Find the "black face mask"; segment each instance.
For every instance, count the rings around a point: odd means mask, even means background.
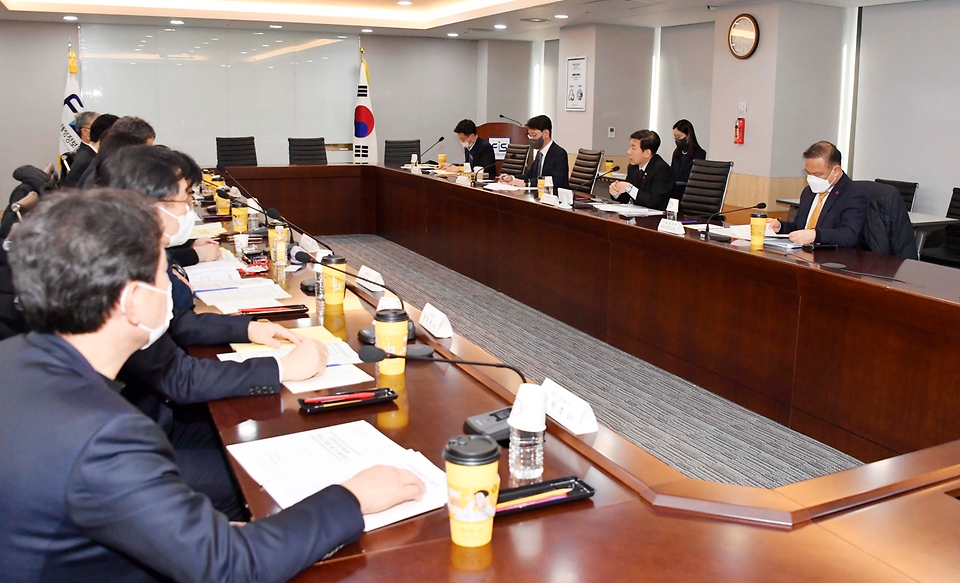
[[[542,135],[540,138],[534,139],[529,139],[528,137],[528,142],[531,148],[535,150],[538,150],[542,148],[544,144],[544,139]]]
[[[677,147],[681,149],[681,150],[685,150],[688,144],[688,142],[686,138],[680,138],[682,139],[677,139],[675,140]]]

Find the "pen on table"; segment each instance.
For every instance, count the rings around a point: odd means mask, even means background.
[[[206,289],[195,290],[195,293],[202,293],[218,291],[233,290],[235,290],[239,288],[235,286],[236,287],[226,287]]]
[[[565,488],[561,489],[557,489],[505,502],[497,503],[496,510],[505,510],[527,505],[533,503],[541,503],[545,501],[557,499],[565,497],[574,489],[571,488]]]
[[[304,403],[322,403],[346,400],[367,400],[378,396],[377,392],[370,391],[365,392],[361,392],[341,394],[327,395],[303,399]]]

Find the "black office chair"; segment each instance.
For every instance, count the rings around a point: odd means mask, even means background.
[[[875,182],[895,187],[901,195],[906,206],[908,212],[911,211],[915,200],[916,191],[918,187],[918,183],[906,182],[876,178]]]
[[[726,194],[733,161],[715,161],[694,159],[692,169],[683,196],[680,202],[680,209],[683,214],[692,217],[707,217],[721,210]]]
[[[410,163],[412,155],[419,155],[420,151],[420,139],[415,140],[385,140],[384,145],[384,154],[383,163],[387,165],[402,165]]]
[[[865,190],[868,200],[867,216],[861,234],[861,247],[876,253],[896,256],[905,259],[918,259],[916,237],[912,227],[906,206],[899,191],[893,186],[879,182],[861,181],[853,181]]]
[[[960,267],[960,226],[951,225],[946,226],[942,236],[935,239],[932,235],[919,256],[922,261],[954,267]],[[951,201],[946,216],[950,218],[960,219],[960,188],[953,188]]]
[[[327,160],[325,142],[324,137],[318,138],[288,138],[289,160],[289,165],[327,165]]]
[[[574,195],[588,196],[592,195],[601,162],[603,158],[604,150],[595,151],[583,149],[579,149],[569,180],[569,188],[574,191]]]
[[[501,164],[500,173],[515,176],[519,175],[524,173],[530,153],[530,146],[526,144],[521,144],[509,143]]]
[[[249,137],[216,137],[217,149],[217,168],[222,171],[225,167],[236,166],[258,166],[255,143],[255,138],[251,136]]]

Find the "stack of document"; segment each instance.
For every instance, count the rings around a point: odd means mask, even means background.
[[[777,235],[773,236],[766,236],[764,240],[764,246],[774,249],[782,251],[801,249],[803,245],[799,243],[796,243],[790,240],[787,235]]]
[[[239,270],[243,268],[244,264],[231,253],[221,248],[221,257],[218,261],[204,262],[184,268],[188,275],[192,284],[221,280],[240,280]]]
[[[189,237],[190,239],[194,239],[202,237],[216,237],[221,234],[226,233],[226,229],[218,222],[214,223],[206,224],[199,224],[194,226]]]
[[[205,282],[193,283],[196,297],[208,305],[216,307],[224,314],[235,313],[241,309],[280,306],[278,299],[288,298],[292,296],[270,279],[257,277],[253,278],[241,279],[238,273],[235,279],[210,280]]]
[[[427,490],[421,500],[407,502],[382,512],[363,516],[366,532],[427,512],[443,507],[447,501],[445,473],[417,451],[404,449],[381,433],[366,421],[361,421],[228,446],[227,450],[253,479],[284,509],[292,506],[326,487],[344,482],[363,470],[376,465],[388,465],[409,470],[424,482]]]
[[[629,204],[594,204],[593,206],[598,210],[604,212],[611,212],[630,217],[646,217],[663,215],[666,214],[662,211],[651,209],[645,207]]]

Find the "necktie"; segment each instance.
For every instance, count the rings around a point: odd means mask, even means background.
[[[814,209],[807,222],[806,228],[809,229],[816,227],[822,208],[825,199],[829,192],[830,191],[819,193],[818,196],[818,200]]]
[[[541,177],[542,176],[543,160],[544,156],[542,151],[541,150],[538,154],[538,164],[537,177]]]

